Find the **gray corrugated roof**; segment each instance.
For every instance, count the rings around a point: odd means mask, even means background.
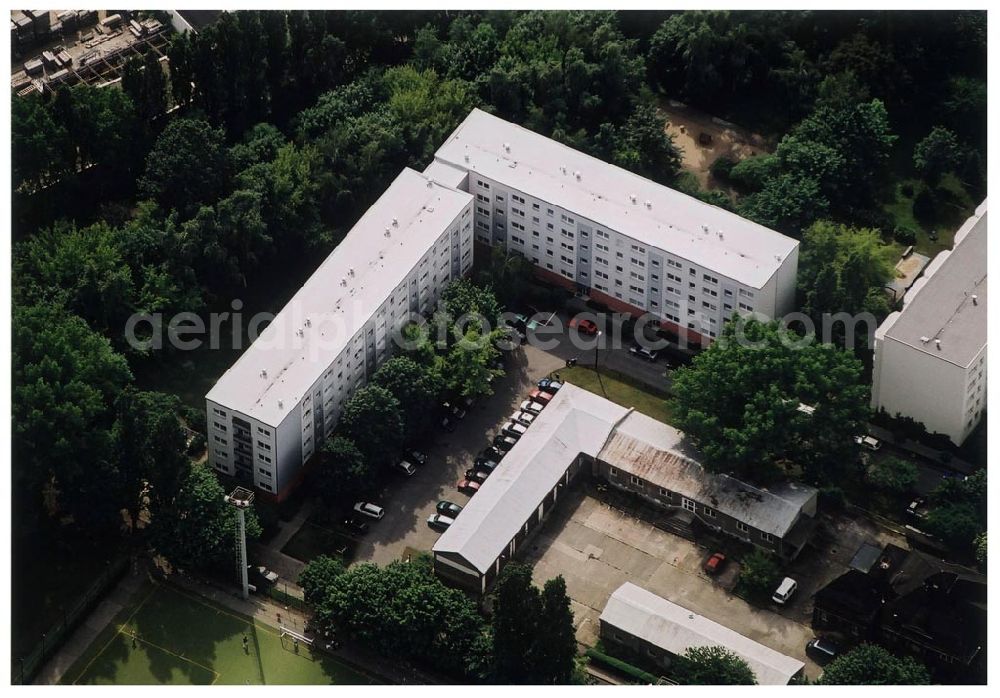
[[[817,490],[806,485],[789,482],[766,488],[756,487],[724,474],[709,473],[698,463],[698,455],[681,431],[639,413],[632,413],[625,419],[599,455],[599,459],[624,472],[718,510],[741,521],[754,528],[782,538],[790,531],[805,508],[811,516]]]
[[[689,648],[720,646],[730,650],[746,661],[760,685],[785,685],[805,667],[802,661],[780,653],[733,630],[633,584],[625,583],[613,593],[600,616],[600,620],[676,655],[683,655]]]

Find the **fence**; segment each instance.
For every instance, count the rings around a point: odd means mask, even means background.
[[[121,557],[114,560],[78,600],[72,608],[64,611],[62,618],[40,637],[38,642],[32,650],[21,657],[12,657],[11,681],[16,684],[30,683],[47,659],[59,649],[73,631],[104,596],[129,570],[130,563],[128,557]]]
[[[296,610],[304,612],[310,610],[304,599],[297,596],[292,593],[287,589],[287,585],[281,585],[275,584],[267,587],[266,592],[271,598],[285,606],[295,608]]]

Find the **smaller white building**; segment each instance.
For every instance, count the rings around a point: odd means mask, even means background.
[[[928,432],[945,434],[956,444],[961,445],[979,422],[986,405],[987,297],[987,205],[984,201],[956,233],[953,248],[939,253],[904,297],[902,310],[890,314],[875,333],[872,400],[872,407],[893,416],[902,415],[923,423]]]
[[[720,646],[731,651],[746,661],[753,672],[759,685],[785,685],[801,674],[805,664],[801,661],[778,652],[737,632],[631,583],[625,583],[613,593],[599,619],[602,640],[606,643],[622,646],[665,668],[691,648]]]

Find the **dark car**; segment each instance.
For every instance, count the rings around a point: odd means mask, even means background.
[[[447,500],[442,500],[437,502],[436,509],[437,513],[453,518],[454,518],[462,511],[463,507]]]
[[[491,474],[500,464],[496,461],[491,459],[477,458],[474,463],[475,470],[484,472]]]
[[[815,659],[817,663],[824,664],[836,658],[841,652],[839,645],[827,638],[823,637],[815,637],[807,643],[806,652]]]
[[[446,416],[441,419],[441,427],[445,430],[449,432],[454,432],[456,427],[454,418]]]
[[[537,386],[538,389],[551,394],[555,394],[563,386],[563,382],[552,378],[545,378],[538,381]]]
[[[499,433],[494,439],[493,446],[500,450],[503,454],[508,451],[517,443],[517,439]]]
[[[339,523],[343,528],[352,534],[359,535],[366,533],[369,528],[369,524],[351,517],[346,517]]]
[[[726,562],[726,557],[723,553],[716,552],[710,556],[703,566],[705,573],[713,576],[720,573],[725,566]]]
[[[418,465],[424,465],[427,461],[427,455],[420,451],[411,449],[405,453],[408,460]]]
[[[466,479],[482,483],[489,477],[489,473],[482,471],[478,471],[474,469],[468,469],[465,473],[465,477]]]
[[[483,450],[478,456],[477,460],[489,461],[493,461],[498,463],[502,460],[504,453],[494,446],[490,446]]]

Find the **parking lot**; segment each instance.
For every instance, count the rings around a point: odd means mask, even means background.
[[[805,645],[814,635],[808,623],[793,620],[768,609],[757,608],[728,593],[726,587],[731,586],[736,571],[732,566],[717,578],[709,578],[700,568],[711,551],[692,542],[656,528],[648,523],[611,507],[578,489],[574,496],[565,500],[533,541],[525,559],[534,565],[534,577],[537,585],[557,575],[563,575],[571,598],[578,642],[591,647],[599,636],[599,616],[612,592],[624,582],[630,581],[778,651],[805,661],[805,675],[815,679],[821,670],[805,653]]]
[[[428,462],[411,477],[398,476],[375,501],[385,508],[385,518],[371,525],[371,530],[360,539],[354,559],[385,564],[406,556],[408,550],[429,551],[440,534],[427,525],[427,518],[434,513],[436,502],[445,499],[464,506],[470,497],[456,490],[456,483],[462,478],[478,453],[488,445],[506,417],[512,413],[539,379],[564,366],[563,360],[529,346],[512,353],[504,377],[496,381],[495,394],[474,404],[454,432],[438,431],[426,451]]]

